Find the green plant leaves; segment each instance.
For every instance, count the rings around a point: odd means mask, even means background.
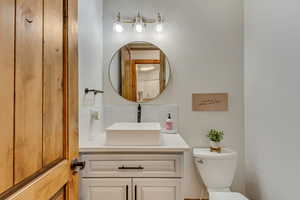
[[[207,136],[211,141],[216,142],[221,142],[223,140],[224,136],[224,132],[219,130],[213,129],[211,129],[208,134]]]

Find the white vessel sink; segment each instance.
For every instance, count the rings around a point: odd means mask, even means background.
[[[106,144],[109,145],[119,145],[124,146],[129,145],[133,146],[148,145],[159,145],[161,144],[160,137],[161,128],[160,123],[127,123],[123,122],[125,123],[116,123],[106,129]]]

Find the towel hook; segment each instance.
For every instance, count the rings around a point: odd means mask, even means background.
[[[84,91],[86,95],[87,93],[92,92],[94,93],[94,95],[101,93],[104,93],[104,91],[100,90],[91,89],[87,88],[86,87]]]

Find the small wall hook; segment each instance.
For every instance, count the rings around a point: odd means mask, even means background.
[[[32,23],[33,21],[33,19],[25,18],[25,21],[29,23]]]

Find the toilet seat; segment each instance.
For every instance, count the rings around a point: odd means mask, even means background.
[[[239,193],[229,192],[210,192],[209,195],[209,199],[212,200],[249,200],[246,197]]]

